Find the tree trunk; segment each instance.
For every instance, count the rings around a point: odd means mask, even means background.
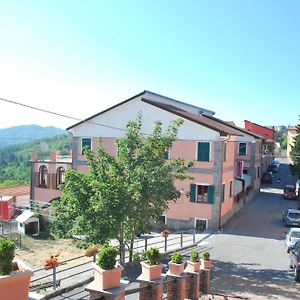
[[[123,266],[124,266],[125,262],[125,247],[123,229],[123,224],[121,224],[120,232],[119,243],[119,249],[120,261]]]
[[[133,233],[130,240],[129,253],[129,260],[131,263],[133,255],[134,240],[135,234]]]

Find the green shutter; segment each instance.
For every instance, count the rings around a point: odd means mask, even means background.
[[[208,186],[208,203],[212,204],[214,203],[215,191],[215,187],[211,185],[212,186]]]
[[[196,191],[197,185],[195,184],[190,184],[190,202],[196,202]]]
[[[210,157],[210,143],[208,142],[198,142],[197,160],[199,161],[203,161],[208,162]]]

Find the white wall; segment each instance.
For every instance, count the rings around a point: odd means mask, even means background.
[[[90,122],[108,125],[114,127],[125,129],[128,121],[131,120],[135,120],[138,113],[142,111],[142,127],[141,131],[145,134],[149,134],[153,131],[154,122],[160,120],[163,124],[164,129],[166,129],[170,122],[180,118],[180,117],[141,101],[141,98],[145,97],[145,95],[139,97],[91,119]],[[179,131],[178,139],[195,140],[220,140],[220,136],[219,133],[208,128],[185,119],[184,122]],[[75,127],[70,130],[74,137],[123,137],[125,132],[117,129],[104,127],[99,125],[93,124],[86,122]]]

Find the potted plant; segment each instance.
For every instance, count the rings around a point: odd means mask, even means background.
[[[13,260],[15,251],[15,243],[11,241],[4,239],[0,239],[0,299],[13,300],[17,299],[20,300],[28,300],[30,279],[33,274],[32,270],[23,262],[19,260]]]
[[[105,245],[98,254],[96,259],[96,263],[92,263],[94,271],[94,284],[101,290],[105,290],[107,289],[119,287],[120,285],[121,274],[123,269],[121,266],[116,266],[116,259],[118,254],[118,250],[114,247]]]
[[[54,255],[50,256],[50,258],[45,260],[44,269],[47,270],[53,269],[54,265],[56,268],[59,264],[59,262],[58,255],[56,255],[52,256]]]
[[[171,233],[168,229],[164,229],[161,233],[161,234],[164,238],[168,237]]]
[[[187,260],[187,266],[185,270],[188,272],[198,272],[200,269],[200,260],[199,253],[196,251],[192,251],[190,254],[190,258],[191,259]]]
[[[178,276],[180,276],[184,271],[184,265],[183,258],[180,252],[176,252],[171,255],[171,260],[169,263],[169,275]]]
[[[147,250],[144,253],[146,259],[145,261],[141,261],[140,263],[142,267],[142,278],[148,281],[151,281],[160,279],[163,267],[163,264],[160,263],[161,257],[161,255],[158,249],[154,247],[152,247]]]
[[[208,252],[204,252],[202,256],[202,264],[204,269],[210,269],[211,267],[210,253]]]
[[[98,245],[93,245],[89,246],[89,247],[85,249],[85,253],[87,257],[91,257],[95,255],[99,252],[99,248],[100,249]]]

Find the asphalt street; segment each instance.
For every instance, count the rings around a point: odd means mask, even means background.
[[[263,185],[260,192],[229,221],[225,225],[222,232],[214,235],[200,245],[209,247],[214,262],[214,266],[212,272],[212,288],[215,292],[229,294],[248,296],[252,299],[300,299],[299,291],[300,287],[299,283],[295,283],[293,279],[293,273],[289,268],[289,260],[284,241],[287,229],[283,224],[282,219],[282,213],[287,208],[294,208],[299,206],[299,200],[285,200],[282,195],[284,185],[292,180],[289,171],[288,162],[283,159],[278,172],[273,174],[273,183],[269,184]],[[281,178],[281,182],[277,183],[277,178]]]

